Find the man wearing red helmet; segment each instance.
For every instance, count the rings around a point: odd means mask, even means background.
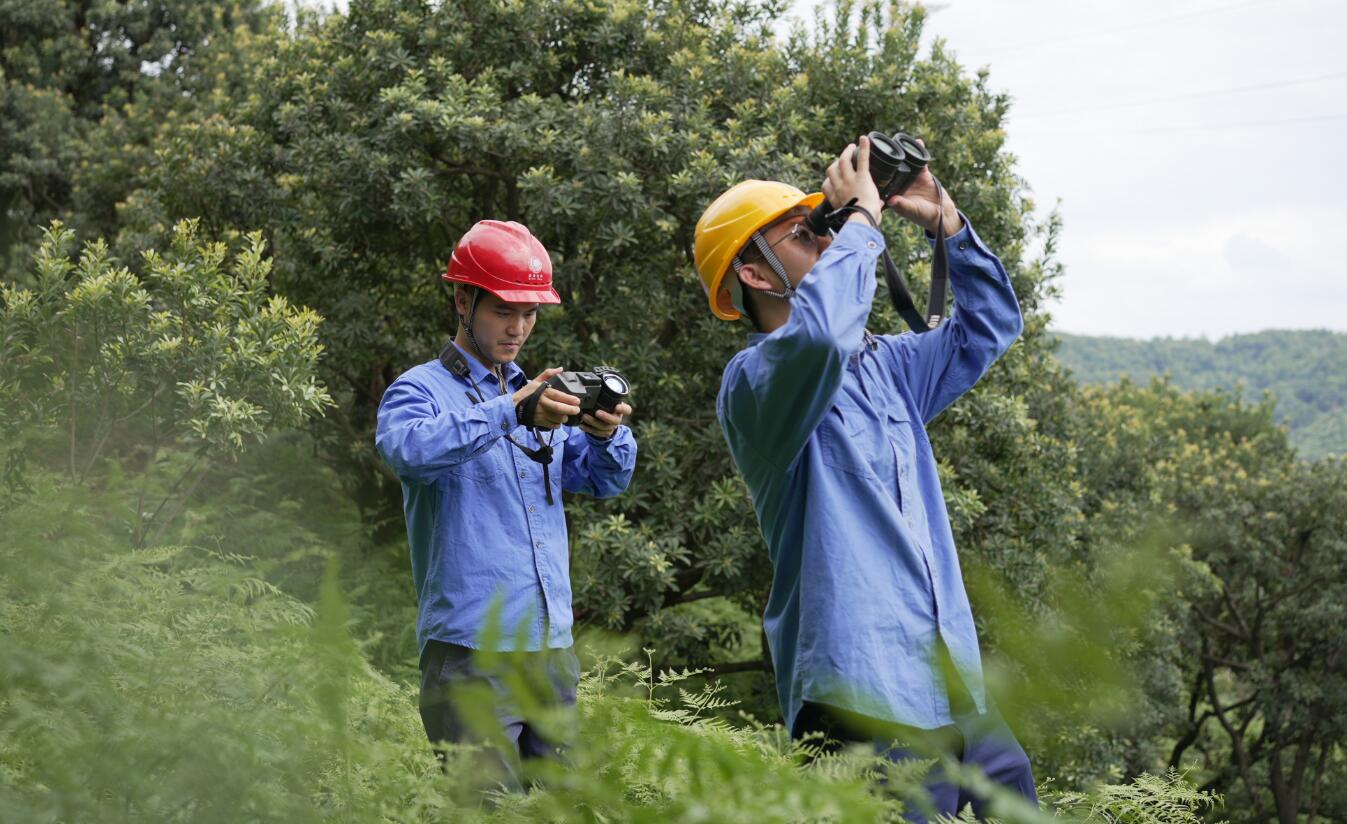
[[[456,246],[443,279],[454,283],[458,333],[438,357],[404,372],[385,392],[378,415],[375,445],[402,482],[414,580],[418,595],[417,634],[422,674],[421,716],[431,743],[468,741],[469,727],[454,705],[452,693],[466,684],[488,685],[498,697],[496,715],[514,751],[502,753],[506,784],[520,787],[520,759],[553,754],[557,748],[512,707],[500,673],[484,669],[473,657],[490,614],[498,609],[501,627],[495,650],[522,652],[547,675],[556,705],[573,705],[579,669],[573,649],[567,530],[559,493],[563,490],[607,498],[626,489],[635,467],[636,445],[630,429],[621,423],[631,408],[621,403],[612,415],[599,409],[574,428],[563,423],[581,411],[574,397],[544,385],[559,369],[549,369],[530,382],[515,361],[535,325],[539,304],[558,304],[549,254],[527,228],[517,223],[486,220],[473,225]]]

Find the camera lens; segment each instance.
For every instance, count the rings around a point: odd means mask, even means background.
[[[620,396],[626,396],[629,390],[629,386],[626,380],[620,375],[614,372],[608,372],[603,374],[602,379],[605,387],[614,394]]]

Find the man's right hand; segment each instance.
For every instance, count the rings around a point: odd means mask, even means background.
[[[822,190],[828,201],[835,209],[843,207],[854,199],[855,205],[867,211],[876,225],[880,222],[883,203],[869,171],[870,140],[863,135],[856,144],[850,144],[828,168]],[[865,220],[862,216],[852,214],[848,219]],[[853,154],[857,157],[856,169],[852,164]]]
[[[553,430],[565,422],[568,417],[579,414],[580,410],[577,399],[573,396],[549,386],[539,399],[531,421],[519,420],[520,424],[548,430]],[[531,396],[550,379],[564,370],[558,366],[546,370],[512,395],[516,407]]]

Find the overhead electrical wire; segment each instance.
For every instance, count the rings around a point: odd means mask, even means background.
[[[1133,101],[1046,112],[1011,113],[1011,120],[1056,117],[1173,102],[1192,100],[1321,82],[1347,77],[1347,71],[1342,71],[1310,77],[1290,79],[1243,86],[1193,92],[1161,97],[1142,99]]]
[[[1173,126],[1130,129],[1030,132],[1013,131],[1013,137],[1056,137],[1119,136],[1143,134],[1169,134],[1180,132],[1226,130],[1342,120],[1347,119],[1347,113],[1337,113],[1288,118],[1186,126]]]
[[[1017,51],[1130,31],[1168,23],[1271,3],[1274,0],[1244,0],[1244,1],[1157,18],[1109,28],[1082,32],[1062,36],[1015,43],[979,52],[979,57],[1004,54]]]

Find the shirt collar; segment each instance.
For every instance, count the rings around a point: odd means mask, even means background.
[[[462,356],[469,369],[470,378],[480,386],[489,381],[492,386],[497,386],[493,372],[466,350],[455,342],[451,342]],[[522,369],[516,362],[511,362],[503,366],[507,384],[517,389],[527,381]]]

